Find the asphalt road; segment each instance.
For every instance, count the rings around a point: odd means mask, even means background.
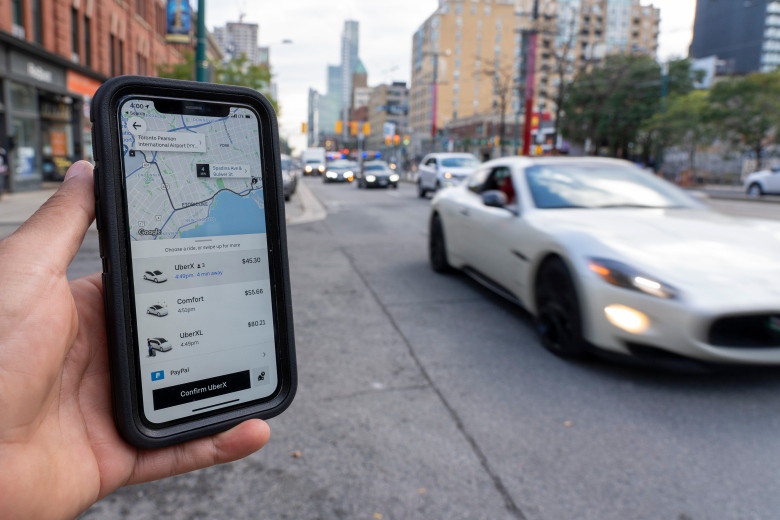
[[[324,185],[317,179],[304,180],[329,211],[325,220],[289,226],[289,242],[300,386],[295,403],[281,416],[270,421],[273,438],[261,452],[239,462],[122,490],[100,501],[82,516],[87,519],[210,518],[261,519],[671,519],[776,519],[780,510],[780,406],[780,372],[743,373],[696,375],[634,369],[603,362],[571,363],[555,358],[540,347],[527,314],[461,275],[435,275],[428,266],[426,252],[428,201],[418,199],[412,185],[404,184],[397,190],[359,190],[349,185]],[[76,276],[99,269],[96,235],[90,233],[69,274]]]

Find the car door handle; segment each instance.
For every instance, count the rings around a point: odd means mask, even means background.
[[[469,210],[464,208],[460,210],[460,214],[462,214],[464,216],[470,216],[470,214]]]

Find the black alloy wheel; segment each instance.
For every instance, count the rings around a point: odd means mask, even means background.
[[[438,214],[434,214],[431,219],[429,233],[429,258],[432,269],[438,273],[447,273],[452,269],[448,261],[447,256],[446,245],[443,226],[440,218]]]
[[[752,183],[749,187],[747,193],[748,197],[755,198],[760,197],[764,195],[762,187],[757,183]]]
[[[560,258],[551,258],[542,265],[538,274],[536,282],[536,302],[537,306],[536,327],[543,344],[550,352],[561,357],[575,359],[585,358],[588,353],[587,344],[582,335],[582,319],[575,285],[569,270]]]

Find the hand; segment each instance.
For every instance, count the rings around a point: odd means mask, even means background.
[[[242,458],[262,448],[271,434],[266,422],[251,419],[222,434],[159,450],[140,450],[123,441],[114,425],[112,413],[101,278],[99,273],[69,283],[65,274],[94,218],[94,205],[92,165],[82,161],[71,166],[60,189],[14,234],[0,242],[0,519],[27,519],[72,518],[119,487],[159,479]]]

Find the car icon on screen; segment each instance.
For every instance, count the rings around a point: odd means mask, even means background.
[[[162,352],[166,352],[171,350],[172,348],[171,344],[164,338],[158,338],[160,337],[148,340],[148,345],[151,349],[156,350]]]
[[[153,305],[147,308],[147,313],[158,317],[168,316],[168,309],[159,305]]]
[[[162,283],[167,281],[167,279],[160,270],[156,270],[154,271],[146,271],[143,276],[143,279],[157,283]]]

